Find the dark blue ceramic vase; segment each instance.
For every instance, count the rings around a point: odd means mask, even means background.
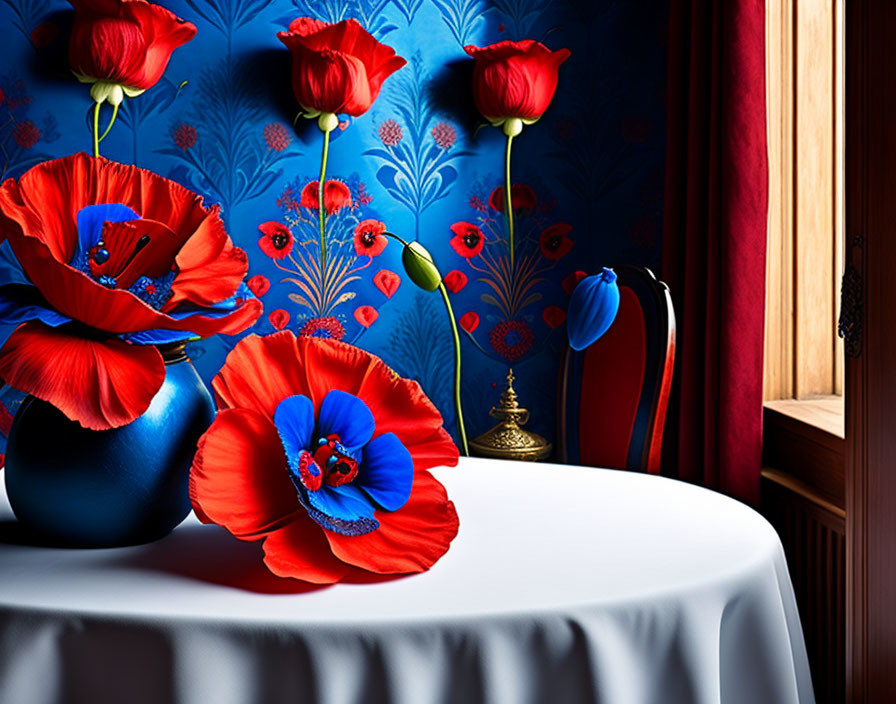
[[[213,399],[181,348],[163,351],[166,361],[166,379],[145,413],[129,425],[106,431],[91,431],[70,420],[50,404],[31,397],[22,402],[9,434],[4,471],[8,498],[18,520],[39,539],[51,544],[84,547],[110,547],[136,544],[155,540],[169,534],[189,513],[188,476],[198,440],[212,422],[215,412]]]

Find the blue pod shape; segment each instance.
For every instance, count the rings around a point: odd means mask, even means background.
[[[620,301],[620,295],[615,272],[607,268],[603,268],[602,273],[583,278],[573,292],[568,308],[567,327],[570,346],[577,351],[583,350],[600,338],[611,326],[618,312]]]

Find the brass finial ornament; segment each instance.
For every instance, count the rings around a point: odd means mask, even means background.
[[[529,420],[529,411],[520,406],[513,386],[514,376],[511,368],[506,378],[507,385],[501,396],[499,405],[490,410],[489,415],[498,420],[498,424],[469,443],[472,454],[477,456],[519,460],[536,461],[548,457],[551,452],[552,446],[544,437],[522,428]]]

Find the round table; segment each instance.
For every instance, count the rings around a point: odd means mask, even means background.
[[[814,702],[802,632],[780,542],[772,527],[751,508],[721,495],[680,482],[635,473],[555,465],[463,459],[458,467],[435,470],[457,507],[461,528],[448,553],[427,574],[318,588],[274,577],[262,565],[259,545],[240,542],[216,526],[202,526],[192,516],[171,535],[157,543],[122,549],[72,550],[35,545],[17,528],[3,493],[0,497],[0,703],[18,704],[104,702],[209,704],[350,703],[541,703],[774,704]]]

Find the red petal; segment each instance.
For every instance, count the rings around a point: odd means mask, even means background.
[[[379,315],[375,308],[369,305],[364,305],[357,308],[354,312],[354,317],[359,324],[368,329],[377,319]]]
[[[115,83],[138,87],[144,76],[147,51],[147,41],[139,25],[133,21],[118,17],[118,11],[104,17],[76,10],[69,43],[69,62],[76,72]]]
[[[542,314],[543,319],[548,326],[552,329],[556,328],[564,322],[566,318],[566,312],[561,308],[552,304],[551,306],[546,307]]]
[[[264,337],[250,335],[241,340],[228,355],[225,362],[212,384],[218,398],[220,408],[246,408],[256,410],[273,422],[274,411],[281,400],[292,395],[307,395],[319,404],[324,395],[315,400],[303,367],[295,362],[299,355],[296,337],[290,332],[284,331]]]
[[[462,272],[458,270],[452,270],[445,275],[443,280],[446,287],[451,293],[456,293],[463,289],[468,282],[467,276]]]
[[[572,295],[572,292],[581,280],[587,276],[586,272],[578,270],[569,274],[562,280],[561,285],[567,295]]]
[[[274,328],[281,331],[288,323],[291,315],[284,309],[277,309],[268,314],[269,321]]]
[[[247,285],[254,295],[258,297],[262,297],[269,291],[271,286],[270,281],[266,276],[258,274],[252,277],[247,281]]]
[[[376,573],[415,573],[427,570],[448,550],[450,543],[458,532],[459,522],[454,505],[448,498],[444,487],[427,471],[415,473],[411,497],[401,509],[395,512],[376,511],[376,516],[381,525],[377,530],[362,536],[345,536],[328,531],[324,532],[336,557],[345,562]]]
[[[373,278],[374,284],[387,298],[391,298],[398,289],[401,283],[400,277],[395,273],[387,269],[381,269]]]
[[[243,250],[234,246],[225,229],[217,207],[212,209],[179,251],[175,260],[179,271],[172,286],[172,297],[164,309],[170,310],[181,301],[188,300],[201,306],[220,302],[234,295],[248,270],[248,258]]]
[[[222,525],[238,538],[246,540],[258,539],[305,513],[298,500],[296,491],[288,477],[285,454],[275,426],[267,419],[252,410],[237,409],[220,411],[211,427],[200,439],[190,475],[190,499],[202,520]]]
[[[90,429],[103,430],[128,424],[144,413],[164,381],[165,367],[160,353],[152,346],[132,345],[118,339],[94,340],[71,335],[62,330],[35,321],[23,324],[10,337],[0,352],[0,376],[13,387],[49,402],[71,419]]]
[[[272,533],[264,540],[265,565],[275,574],[282,577],[291,577],[318,584],[327,584],[338,582],[348,574],[350,567],[335,557],[323,533],[322,529],[303,513],[287,526]]]
[[[128,83],[134,87],[146,89],[155,85],[161,78],[167,66],[173,51],[189,41],[197,34],[197,28],[191,23],[183,20],[167,9],[157,4],[145,2],[124,2],[121,6],[122,15],[131,18],[139,24],[147,43],[142,80],[135,84]]]
[[[480,322],[479,315],[473,311],[469,311],[462,315],[458,322],[463,329],[469,333],[472,333],[478,326]]]

